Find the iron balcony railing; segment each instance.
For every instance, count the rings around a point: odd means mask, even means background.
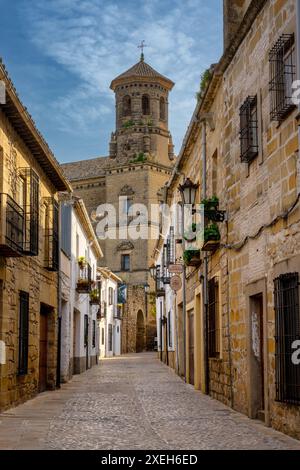
[[[106,301],[102,301],[99,306],[99,308],[97,314],[97,319],[100,320],[106,318],[107,314],[107,305]]]
[[[2,193],[0,196],[0,253],[2,256],[15,257],[22,256],[23,252],[24,234],[24,210],[7,194]]]
[[[76,289],[78,293],[83,293],[88,294],[91,292],[92,288],[91,266],[88,263],[83,266],[82,267],[78,266],[78,276]]]

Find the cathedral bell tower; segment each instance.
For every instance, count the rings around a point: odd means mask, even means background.
[[[142,52],[140,61],[128,70],[120,75],[112,81],[110,87],[115,92],[116,108],[116,130],[112,134],[109,149],[109,155],[111,159],[115,159],[120,163],[129,163],[150,161],[170,167],[174,158],[174,148],[171,135],[168,128],[168,95],[174,84],[171,80],[160,74],[144,61],[144,56]]]

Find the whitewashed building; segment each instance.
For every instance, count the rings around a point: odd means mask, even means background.
[[[74,197],[61,201],[61,245],[60,272],[61,350],[61,381],[66,382],[75,374],[81,373],[98,362],[99,354],[99,332],[97,318],[100,299],[100,292],[97,277],[97,262],[103,255],[82,199]]]
[[[100,320],[99,325],[100,355],[101,358],[108,357],[117,356],[121,354],[121,338],[122,316],[122,305],[118,305],[118,285],[123,282],[119,277],[107,268],[98,268],[98,277],[101,287],[101,300],[99,312],[99,316]]]

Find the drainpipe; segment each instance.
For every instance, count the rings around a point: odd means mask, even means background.
[[[205,393],[209,395],[209,361],[208,357],[209,353],[208,348],[208,255],[206,251],[204,254],[204,262],[203,285],[203,330],[204,352],[205,378]],[[206,132],[206,122],[205,118],[202,122],[202,175],[203,173],[202,182],[202,195],[203,199],[206,199],[207,193],[207,184],[206,180],[207,172]]]
[[[182,289],[182,301],[183,309],[182,307],[183,321],[183,337],[184,343],[183,347],[184,351],[184,379],[185,383],[187,381],[186,370],[186,267],[184,262],[183,264]],[[184,228],[184,205],[182,202],[182,218],[181,222],[182,240],[182,250],[184,254],[185,249]]]
[[[296,47],[297,67],[297,80],[300,80],[300,0],[296,0]],[[299,148],[300,146],[300,126],[299,124],[298,131],[298,138]],[[298,110],[300,115],[300,102],[298,105]]]
[[[61,254],[61,243],[60,245],[61,237],[61,202],[59,202],[59,214],[58,221],[59,219],[58,235],[59,233],[58,240],[58,261],[57,284],[57,299],[58,321],[58,325],[57,348],[57,354],[56,387],[59,389],[61,385],[61,329],[62,321],[61,286],[61,264],[60,260]]]

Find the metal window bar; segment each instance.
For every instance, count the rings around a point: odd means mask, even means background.
[[[272,121],[282,121],[291,110],[295,108],[295,104],[292,101],[292,84],[296,77],[296,62],[295,55],[294,34],[283,34],[269,52],[270,74],[269,90],[270,92],[270,106],[271,104],[270,115]]]
[[[209,357],[215,358],[219,357],[220,353],[220,340],[219,317],[219,287],[217,278],[212,278],[209,282],[208,291],[209,296],[208,311],[208,349]]]
[[[6,227],[5,238],[7,245],[17,252],[21,254],[23,250],[24,223],[24,211],[10,196],[5,194],[1,194],[1,199],[6,197]],[[1,203],[2,206],[2,200]]]
[[[28,371],[28,346],[29,336],[28,338],[29,332],[29,293],[22,291],[20,291],[19,298],[19,348],[18,371],[18,375],[26,375]]]
[[[171,278],[170,274],[168,270],[168,244],[164,244],[163,253],[162,272],[162,276],[163,284],[170,284],[170,280]]]
[[[51,271],[57,271],[59,266],[59,206],[57,202],[54,198],[46,198],[47,207],[48,215],[48,220],[47,227],[45,227],[45,268]]]
[[[275,329],[275,369],[276,401],[300,405],[300,366],[292,363],[292,355],[294,351],[292,347],[293,342],[300,339],[300,322],[299,299],[299,273],[288,273],[280,276],[274,280]]]
[[[89,319],[87,314],[85,314],[84,317],[84,347],[87,347],[88,345],[89,331]]]
[[[24,218],[24,233],[23,254],[31,256],[37,256],[39,248],[39,177],[32,168],[21,168],[20,173],[25,180],[25,196],[24,207],[25,211]]]
[[[156,283],[156,293],[159,294],[165,293],[164,292],[163,274],[163,270],[161,266],[162,265],[157,265],[156,268],[156,279],[155,277]]]
[[[96,344],[96,322],[97,321],[93,320],[93,324],[92,337],[92,347],[95,348]]]
[[[86,264],[85,266],[81,268],[78,266],[79,271],[78,274],[77,286],[76,288],[77,292],[82,293],[90,293],[92,289],[92,270],[90,265]]]
[[[168,266],[175,263],[175,243],[174,232],[174,228],[172,225],[170,228],[168,237],[167,242],[167,266]]]
[[[257,96],[248,96],[243,104],[240,109],[240,136],[241,158],[241,162],[249,162],[258,155],[258,124],[257,101]]]
[[[112,351],[112,324],[108,324],[108,351]]]

